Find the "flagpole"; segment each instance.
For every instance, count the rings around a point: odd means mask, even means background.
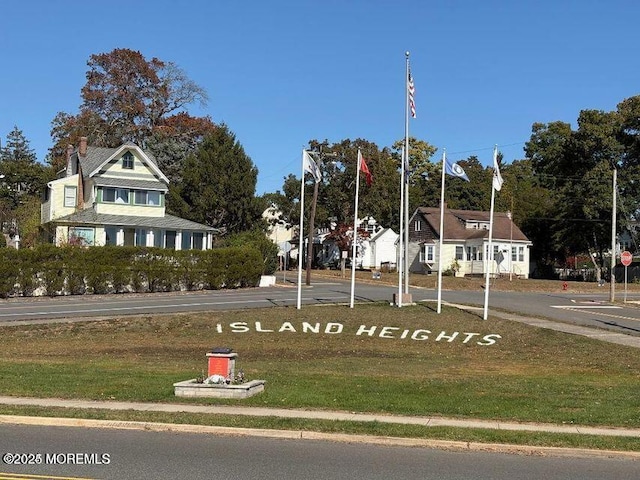
[[[488,251],[486,257],[487,265],[485,273],[486,278],[485,283],[484,308],[483,313],[483,320],[487,320],[488,316],[488,307],[490,283],[490,271],[493,266],[493,246],[492,241],[495,195],[496,188],[492,179],[492,189],[490,211],[489,236]],[[494,178],[496,174],[495,169],[495,160],[497,153],[497,144],[494,149]]]
[[[359,187],[359,181],[362,157],[360,150],[358,148],[357,163],[356,183],[355,190],[355,198],[354,221],[352,245],[351,285],[350,302],[350,308],[354,308],[355,284],[355,274],[356,252],[357,227],[358,215]]]
[[[444,203],[445,181],[445,172],[446,168],[445,164],[446,160],[446,148],[444,151],[443,149],[442,164],[441,192],[440,213],[439,236],[440,236],[439,240],[438,261],[438,280],[437,303],[437,314],[441,313],[442,295],[442,283],[443,261],[444,217]]]
[[[401,167],[400,198],[399,232],[399,237],[398,260],[397,264],[398,274],[398,294],[396,300],[397,307],[402,307],[402,292],[403,270],[404,259],[403,242],[403,217],[404,195],[404,180],[405,170],[404,166],[405,160],[405,150],[403,146],[402,154]]]
[[[302,160],[301,190],[300,197],[300,212],[299,235],[298,264],[298,278],[297,301],[297,309],[301,309],[301,296],[302,274],[302,262],[303,240],[303,231],[304,209],[304,178],[305,174],[304,163],[304,151],[303,149]]]
[[[409,253],[408,255],[409,240],[409,164],[410,159],[409,155],[410,151],[409,144],[409,77],[410,73],[409,58],[409,51],[405,52],[406,64],[406,72],[405,77],[406,85],[405,118],[405,155],[406,167],[405,175],[403,178],[405,191],[404,202],[405,200],[404,217],[404,222],[405,226],[404,231],[405,238],[404,265],[404,293],[409,294]]]

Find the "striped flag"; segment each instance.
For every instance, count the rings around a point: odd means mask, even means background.
[[[409,103],[410,113],[412,118],[416,118],[416,112],[414,96],[415,94],[415,88],[413,80],[413,78],[410,71],[409,70],[408,79],[408,89]]]

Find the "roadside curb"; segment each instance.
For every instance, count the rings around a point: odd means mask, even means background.
[[[483,443],[377,436],[324,433],[311,431],[258,429],[147,422],[76,419],[53,417],[39,417],[0,415],[0,424],[107,429],[138,430],[152,432],[172,432],[219,435],[242,437],[256,437],[289,440],[324,441],[339,443],[367,444],[374,445],[425,448],[459,451],[489,452],[537,456],[608,458],[617,458],[635,460],[640,460],[640,452],[632,452],[553,447],[530,446],[507,444],[487,444]]]

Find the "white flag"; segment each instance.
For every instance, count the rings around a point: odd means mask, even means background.
[[[500,191],[503,183],[503,179],[500,172],[499,167],[497,156],[498,150],[497,152],[497,146],[494,150],[493,163],[494,172],[493,177],[493,187],[496,191]]]
[[[321,173],[316,163],[306,150],[303,150],[303,173],[309,173],[313,176],[316,183],[318,183],[321,179]]]

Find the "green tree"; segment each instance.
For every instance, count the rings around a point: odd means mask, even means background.
[[[250,230],[255,224],[261,222],[261,202],[254,197],[258,172],[252,161],[229,128],[223,124],[203,140],[196,152],[186,159],[182,180],[169,198],[167,207],[171,212],[195,221],[234,233]]]
[[[39,202],[40,195],[47,181],[52,178],[52,172],[36,161],[36,155],[22,131],[17,126],[8,134],[5,145],[0,151],[0,230],[3,231],[8,228],[8,233],[15,234],[20,228],[17,216],[18,210],[24,210],[23,206],[29,206],[36,209],[39,217]],[[36,208],[30,199],[36,199],[38,204]]]
[[[553,207],[549,209],[552,217],[548,234],[553,240],[555,261],[563,262],[565,256],[588,252],[596,256],[601,267],[611,244],[612,174],[614,168],[621,172],[618,193],[627,213],[621,220],[622,225],[634,220],[640,206],[637,194],[640,177],[640,162],[638,156],[638,117],[640,101],[637,96],[620,102],[616,111],[583,110],[579,113],[577,130],[573,130],[569,124],[562,122],[533,125],[531,138],[525,147],[526,156],[532,161],[534,173],[542,177],[553,190]]]

